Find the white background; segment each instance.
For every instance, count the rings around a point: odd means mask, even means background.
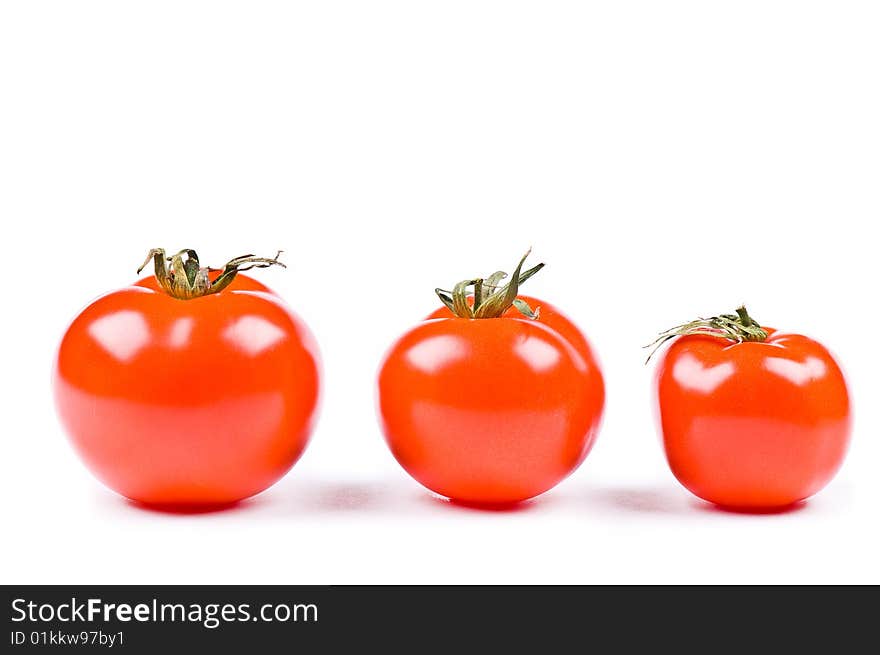
[[[0,579],[6,583],[880,582],[877,370],[880,365],[876,219],[880,208],[880,12],[873,2],[412,2],[173,2],[5,2],[0,7],[0,220],[3,226],[2,414]],[[132,281],[136,267],[152,246],[193,247],[215,265],[243,252],[271,253],[285,247],[290,268],[261,275],[310,324],[322,347],[326,382],[322,416],[310,448],[289,475],[269,491],[229,512],[179,516],[140,510],[96,483],[70,449],[54,415],[49,384],[53,351],[67,323],[91,298]],[[548,266],[525,289],[562,307],[581,325],[601,355],[609,394],[598,444],[584,465],[556,489],[513,513],[457,508],[428,494],[399,468],[385,446],[374,418],[373,391],[377,363],[391,341],[436,306],[433,287],[512,265],[528,245]],[[650,409],[652,375],[640,347],[661,329],[695,316],[728,311],[741,301],[765,324],[809,334],[834,349],[848,373],[857,414],[848,462],[832,484],[800,510],[780,515],[748,516],[720,512],[690,496],[667,471]]]

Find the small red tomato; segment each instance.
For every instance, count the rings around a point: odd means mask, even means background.
[[[499,276],[459,284],[453,292],[437,291],[446,306],[404,335],[392,346],[381,366],[378,382],[379,413],[384,433],[394,456],[409,474],[431,491],[461,502],[490,505],[520,502],[549,490],[575,470],[589,452],[599,428],[604,402],[604,385],[599,366],[585,338],[566,317],[542,302],[540,316],[535,318],[528,303],[516,296],[519,284],[540,269],[541,265],[521,274],[522,260],[508,285],[499,286]],[[467,287],[474,286],[476,298],[468,299]],[[509,311],[515,300],[519,314]]]
[[[319,393],[319,362],[317,346],[307,327],[278,298],[257,281],[235,274],[241,269],[281,263],[275,260],[247,256],[233,260],[219,274],[199,267],[197,255],[190,250],[167,259],[161,250],[150,251],[157,270],[155,282],[143,281],[98,298],[75,318],[62,339],[55,365],[55,396],[60,418],[80,456],[95,475],[110,488],[131,499],[150,505],[195,507],[228,504],[261,492],[282,477],[303,453],[316,419]]]
[[[660,360],[656,376],[658,412],[664,447],[673,474],[688,490],[707,501],[734,509],[760,511],[786,507],[814,495],[830,481],[843,462],[851,431],[851,411],[846,382],[839,366],[825,347],[807,337],[760,327],[742,307],[736,313],[697,321],[663,333],[659,341],[676,339]]]

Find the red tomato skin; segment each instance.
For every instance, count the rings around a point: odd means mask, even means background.
[[[90,470],[107,486],[130,499],[152,506],[204,506],[229,504],[254,495],[272,485],[291,468],[305,449],[318,413],[320,366],[317,346],[307,327],[276,296],[262,292],[225,290],[219,294],[183,301],[141,286],[132,286],[100,297],[75,318],[61,341],[55,362],[54,383],[57,411],[73,445]]]
[[[656,374],[657,406],[665,453],[674,476],[690,491],[704,500],[732,509],[761,511],[783,508],[803,500],[818,492],[831,480],[843,462],[849,442],[852,423],[850,402],[846,382],[840,367],[823,345],[804,336],[771,331],[767,341],[735,344],[723,338],[690,335],[676,339],[662,357]]]
[[[536,496],[555,486],[581,464],[593,445],[600,424],[604,402],[604,383],[596,361],[584,359],[558,332],[533,320],[514,318],[476,319],[449,318],[425,321],[401,337],[392,347],[381,365],[378,382],[378,402],[381,425],[394,457],[413,478],[436,493],[461,502],[487,505],[516,503]]]

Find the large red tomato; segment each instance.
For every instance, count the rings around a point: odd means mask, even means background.
[[[198,506],[230,503],[258,493],[277,481],[301,456],[316,420],[319,391],[319,362],[317,346],[308,329],[279,298],[252,279],[239,275],[220,290],[182,300],[174,295],[187,295],[182,275],[187,274],[178,259],[172,271],[156,274],[167,282],[177,273],[176,284],[138,283],[98,298],[75,318],[62,339],[55,366],[55,395],[59,414],[76,449],[92,472],[110,488],[133,500],[156,505]],[[252,258],[235,263],[231,270],[267,261]],[[164,253],[156,252],[164,272]]]
[[[807,337],[759,327],[741,307],[738,315],[729,315],[698,321],[666,333],[663,338],[676,337],[670,348],[664,353],[657,369],[656,382],[659,419],[666,454],[673,473],[684,486],[699,497],[722,506],[746,510],[765,510],[789,506],[816,493],[831,480],[844,459],[851,431],[851,412],[846,382],[837,362],[823,345]]]
[[[542,308],[538,320],[509,312],[510,302],[515,295],[520,276],[518,267],[509,286],[497,290],[485,300],[496,304],[492,315],[476,318],[455,316],[454,308],[443,308],[401,337],[391,348],[381,366],[378,382],[379,413],[384,433],[394,456],[417,481],[437,493],[458,501],[477,504],[508,504],[528,499],[549,490],[572,472],[586,458],[598,431],[604,403],[604,385],[599,366],[585,338],[569,320],[545,303],[531,300]]]

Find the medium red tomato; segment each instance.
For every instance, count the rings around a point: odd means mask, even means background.
[[[851,411],[846,382],[839,366],[825,347],[810,338],[759,327],[741,307],[736,314],[697,321],[664,333],[660,339],[676,338],[669,349],[663,354],[656,373],[657,404],[664,447],[673,474],[688,490],[707,501],[734,509],[767,510],[789,506],[818,492],[830,481],[844,460],[851,431]]]
[[[319,360],[317,346],[307,327],[274,295],[263,291],[263,285],[235,273],[241,267],[263,266],[280,262],[249,257],[233,260],[224,272],[224,278],[206,287],[195,255],[171,257],[172,271],[166,271],[164,252],[153,251],[160,285],[141,282],[98,298],[75,318],[62,339],[55,366],[55,396],[60,418],[83,461],[102,482],[124,496],[147,504],[173,506],[200,506],[232,503],[261,492],[283,476],[303,453],[316,419],[319,393]]]
[[[448,306],[401,337],[390,349],[381,366],[378,381],[379,412],[384,433],[394,456],[409,474],[432,491],[458,501],[477,504],[508,504],[528,499],[547,491],[569,475],[585,459],[598,433],[604,402],[604,383],[600,369],[585,338],[568,319],[543,302],[538,320],[509,312],[520,282],[541,267],[520,275],[522,261],[508,286],[493,286],[475,307],[467,301],[466,286],[458,285],[453,293],[438,292]]]

